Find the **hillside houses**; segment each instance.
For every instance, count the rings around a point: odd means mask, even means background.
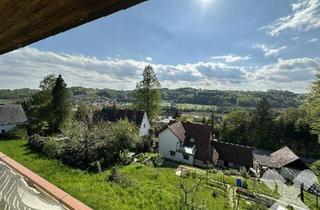
[[[27,122],[27,118],[23,109],[21,105],[0,105],[0,135],[5,135],[3,134],[7,133],[13,129],[18,125]]]
[[[192,165],[201,166],[206,166],[208,163],[222,167],[227,167],[238,168],[242,166],[249,168],[253,166],[252,148],[244,146],[220,142],[215,139],[214,132],[211,125],[199,124],[200,123],[183,122],[177,121],[169,124],[159,135],[159,153],[168,159]]]
[[[273,169],[277,170],[287,179],[291,179],[301,171],[308,168],[300,158],[287,147],[284,147],[274,152],[267,152],[251,147],[219,141],[215,138],[214,131],[211,125],[187,122],[173,121],[164,129],[159,134],[159,153],[164,157],[171,160],[197,166],[204,167],[211,165],[222,168],[237,168],[244,167],[248,170],[254,171],[256,175],[262,175],[266,170]]]

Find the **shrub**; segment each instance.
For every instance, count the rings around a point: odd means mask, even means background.
[[[155,167],[159,167],[163,166],[164,162],[164,158],[160,155],[155,157],[154,156],[153,162]]]
[[[225,170],[223,171],[224,175],[230,176],[230,171],[229,170]]]
[[[91,172],[96,173],[100,173],[102,171],[102,167],[101,166],[100,161],[96,161],[92,163],[89,165],[88,171]]]
[[[220,171],[216,169],[209,169],[209,173],[216,174]]]
[[[26,139],[28,138],[27,129],[25,125],[19,125],[17,126],[7,134],[7,137],[11,139]]]
[[[43,137],[37,134],[33,134],[35,135],[30,136],[28,140],[28,144],[32,150],[33,149],[36,150],[36,151],[41,153],[43,152],[43,148],[46,141],[49,141],[50,138],[48,137]]]
[[[126,165],[130,164],[133,160],[131,156],[130,155],[129,151],[127,150],[122,150],[124,151],[120,151],[119,158],[120,162],[122,165]]]
[[[245,167],[241,167],[240,170],[241,177],[242,175],[244,178],[248,178],[248,174],[246,168]]]
[[[230,175],[236,176],[240,176],[240,172],[238,170],[234,169],[230,169],[229,171]]]
[[[83,169],[87,168],[88,165],[87,164],[88,161],[86,157],[85,152],[80,141],[70,140],[63,145],[61,153],[61,159],[63,163],[73,166],[79,167]]]
[[[110,174],[107,179],[107,181],[119,184],[123,186],[129,186],[133,183],[132,182],[129,177],[125,174],[121,173],[116,167],[113,167]]]
[[[60,145],[58,141],[54,138],[49,138],[45,141],[44,142],[42,152],[43,153],[47,156],[51,158],[58,158],[60,154]]]

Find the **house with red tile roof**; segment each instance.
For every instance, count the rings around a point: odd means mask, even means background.
[[[166,128],[159,133],[159,152],[164,158],[183,163],[193,165],[204,167],[209,164],[216,165],[223,167],[227,167],[238,168],[242,166],[249,168],[253,166],[253,157],[252,153],[253,149],[249,147],[217,141],[214,134],[213,128],[211,125],[196,123],[175,121],[170,123]]]

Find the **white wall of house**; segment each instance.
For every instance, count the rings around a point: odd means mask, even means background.
[[[16,127],[16,124],[9,124],[7,125],[0,125],[0,134],[3,133],[3,130],[5,134],[6,133],[10,131]]]
[[[149,120],[145,111],[144,115],[139,131],[139,136],[145,136],[149,134],[150,124]]]
[[[184,163],[192,165],[193,163],[193,157],[192,155],[188,155],[188,159],[186,159],[184,158],[184,154],[176,150],[179,148],[180,142],[178,138],[173,134],[171,130],[167,128],[166,130],[162,131],[159,135],[159,153],[165,158]],[[174,154],[174,155],[172,154],[173,152]]]

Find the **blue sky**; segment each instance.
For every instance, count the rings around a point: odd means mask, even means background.
[[[62,74],[70,86],[79,85],[98,88],[133,89],[141,77],[141,72],[144,66],[150,63],[154,68],[163,86],[168,88],[189,87],[215,89],[257,90],[280,89],[298,92],[307,92],[313,78],[316,66],[320,64],[320,0],[314,0],[197,0],[150,0],[139,5],[46,39],[25,48],[0,56],[0,65],[5,67],[0,70],[5,78],[5,82],[0,84],[0,88],[37,87],[39,79],[49,73]],[[18,56],[19,62],[15,61]]]

